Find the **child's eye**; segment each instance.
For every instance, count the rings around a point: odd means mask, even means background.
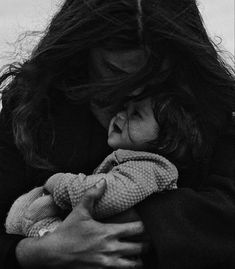
[[[134,110],[132,113],[132,115],[137,117],[141,117],[141,115],[138,110]]]

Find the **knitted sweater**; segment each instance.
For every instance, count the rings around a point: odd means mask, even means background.
[[[213,158],[210,159],[210,170],[203,176],[201,167],[196,164],[187,171],[181,171],[177,183],[178,189],[153,194],[134,207],[144,224],[146,232],[149,236],[154,249],[144,261],[144,268],[173,269],[200,269],[211,268],[215,269],[228,268],[235,269],[235,219],[234,215],[235,209],[235,149],[234,145],[235,137],[235,126],[226,127],[214,147]],[[40,152],[57,168],[56,172],[73,173],[77,174],[82,171],[90,176],[93,171],[111,151],[107,144],[107,130],[102,127],[90,111],[87,103],[83,106],[72,104],[57,92],[53,99],[53,126],[55,126],[55,141],[52,148],[50,141],[50,129],[46,122],[40,130]],[[15,199],[35,187],[43,185],[47,179],[55,173],[50,170],[36,169],[26,164],[22,155],[16,147],[14,143],[11,120],[3,103],[3,109],[0,114],[0,232],[0,269],[21,269],[15,255],[16,244],[25,237],[18,235],[6,234],[4,225],[7,213]]]
[[[153,193],[167,190],[176,189],[176,182],[178,177],[178,173],[175,166],[162,156],[152,153],[119,149],[108,156],[97,168],[92,175],[87,176],[83,174],[58,173],[49,178],[44,187],[52,194],[43,196],[43,188],[37,188],[17,199],[13,205],[8,215],[6,222],[6,229],[8,233],[15,234],[23,234],[32,237],[36,237],[42,235],[45,230],[53,230],[59,225],[61,221],[56,215],[57,211],[54,202],[62,209],[70,209],[76,206],[82,197],[84,192],[100,181],[102,178],[106,178],[107,186],[104,194],[95,206],[94,211],[94,217],[100,219],[122,212],[132,207]]]

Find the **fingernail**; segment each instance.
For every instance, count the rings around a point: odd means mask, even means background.
[[[97,187],[95,188],[99,188],[104,184],[105,180],[103,177],[98,183],[97,182],[95,186]]]

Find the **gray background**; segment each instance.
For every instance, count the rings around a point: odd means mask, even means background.
[[[26,39],[15,47],[14,41],[16,41],[20,34],[28,30],[43,30],[55,11],[56,11],[63,0],[0,0],[0,66],[7,63],[17,60],[20,60],[22,55],[26,57],[37,40],[34,38],[30,38]],[[206,26],[211,37],[218,43],[219,39],[215,36],[219,36],[223,39],[221,46],[232,54],[234,55],[234,0],[198,0],[200,10],[201,10]],[[231,61],[227,55],[226,58],[231,64]]]

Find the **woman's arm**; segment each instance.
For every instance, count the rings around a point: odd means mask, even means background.
[[[6,234],[4,225],[6,217],[11,205],[15,199],[33,187],[34,182],[33,179],[28,177],[25,164],[21,155],[15,147],[11,131],[11,124],[1,111],[0,117],[0,220],[0,268],[4,269],[41,268],[81,268],[81,263],[85,266],[104,268],[112,262],[120,268],[125,268],[138,265],[141,261],[134,261],[127,257],[131,255],[139,255],[142,251],[143,245],[140,243],[119,242],[121,238],[141,233],[143,229],[142,222],[119,225],[111,224],[104,225],[95,221],[91,218],[90,213],[94,200],[101,192],[92,190],[84,199],[80,204],[66,219],[63,224],[55,233],[47,235],[41,239],[23,238],[22,236]]]
[[[154,247],[155,253],[152,257],[157,268],[181,268],[235,268],[235,257],[234,253],[235,247],[235,178],[234,170],[235,166],[234,142],[235,135],[234,129],[229,133],[225,134],[219,141],[217,145],[217,151],[212,162],[211,174],[198,190],[194,190],[189,188],[182,188],[163,194],[153,195],[140,204],[136,207],[137,211],[144,223],[147,232],[150,236]]]
[[[132,243],[119,240],[123,238],[137,235],[143,233],[143,226],[141,222],[136,222],[121,224],[105,224],[97,222],[92,219],[91,215],[95,200],[101,197],[104,191],[105,186],[104,181],[89,190],[84,196],[77,207],[69,215],[55,232],[46,234],[45,236],[39,239],[31,238],[26,238],[19,243],[16,249],[16,255],[22,268],[72,268],[105,268],[109,267],[122,268],[135,268],[141,265],[141,260],[134,260],[127,258],[131,256],[140,255],[143,251],[144,245],[141,243]]]

